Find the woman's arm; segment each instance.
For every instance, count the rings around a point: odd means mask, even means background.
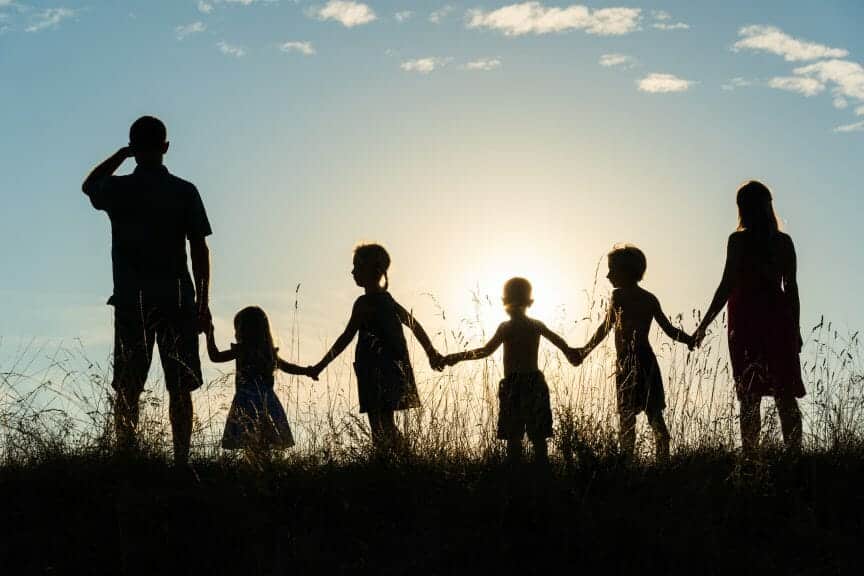
[[[443,365],[443,358],[434,347],[429,337],[419,322],[415,318],[412,313],[410,313],[394,300],[401,323],[409,327],[426,353],[433,368],[440,370]]]
[[[472,360],[481,359],[489,356],[497,350],[503,342],[503,323],[496,331],[492,338],[482,347],[457,353],[447,355],[444,359],[447,365],[451,366],[459,362],[466,360]]]
[[[797,257],[792,239],[787,236],[788,242],[788,251],[787,260],[783,277],[783,281],[784,291],[787,295],[792,311],[793,318],[798,334],[798,339],[799,353],[803,343],[800,326],[800,300],[797,279]]]
[[[731,292],[733,282],[732,275],[733,270],[737,267],[738,253],[738,244],[735,234],[730,236],[727,246],[727,255],[723,273],[720,283],[717,288],[711,303],[699,326],[694,334],[695,345],[699,345],[704,338],[707,328],[721,311],[725,305]]]
[[[222,351],[219,350],[215,342],[214,328],[211,323],[206,331],[206,339],[208,355],[211,362],[218,363],[222,363],[232,361],[236,359],[236,355],[233,349]]]
[[[313,379],[317,379],[318,374],[334,359],[339,356],[352,341],[358,330],[363,317],[366,312],[366,308],[361,297],[355,302],[347,325],[343,333],[339,336],[330,349],[324,356],[321,361],[312,367],[310,374]]]

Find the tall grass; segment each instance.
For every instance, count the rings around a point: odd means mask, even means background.
[[[28,345],[17,352],[11,365],[0,367],[0,461],[20,463],[48,457],[110,450],[113,439],[109,362],[92,362],[80,341],[65,345]],[[430,371],[421,349],[413,341],[411,347],[423,408],[402,413],[398,418],[415,457],[430,461],[479,461],[501,458],[502,445],[495,437],[498,381],[502,378],[502,365],[496,358],[460,365],[440,373]],[[725,330],[718,325],[700,350],[691,352],[654,332],[651,339],[663,369],[673,455],[708,450],[734,451],[738,444],[737,408],[726,351]],[[845,335],[824,320],[810,330],[802,357],[807,396],[802,402],[806,450],[814,452],[858,451],[864,444],[864,359],[858,334]],[[276,390],[284,402],[298,445],[282,457],[310,463],[343,463],[366,459],[370,448],[369,429],[357,409],[350,350],[327,369],[317,384],[295,376],[279,376]],[[578,368],[571,367],[556,349],[541,348],[541,366],[550,385],[555,419],[552,453],[569,462],[576,458],[601,458],[617,454],[617,422],[614,399],[614,353],[610,338]],[[193,397],[195,405],[193,455],[200,460],[227,457],[219,448],[223,423],[233,392],[233,374],[229,371],[215,374]],[[139,432],[143,449],[165,456],[171,447],[166,395],[157,378],[152,378],[143,397]],[[445,351],[461,350],[484,339],[481,320],[491,303],[475,295],[476,316],[458,323],[458,328],[435,334],[436,346]],[[592,298],[588,316],[577,324],[562,317],[556,327],[578,343],[584,341],[589,327],[600,323],[606,303],[602,298]],[[779,443],[779,428],[772,402],[764,402],[763,442],[768,445]],[[286,349],[296,356],[299,350],[298,307],[296,303]],[[653,449],[645,424],[640,420],[638,451],[645,458]],[[573,326],[585,325],[584,334],[573,334]]]

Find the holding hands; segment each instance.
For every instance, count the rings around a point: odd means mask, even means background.
[[[579,366],[583,361],[587,353],[584,348],[576,347],[572,347],[567,349],[566,356],[567,360],[574,366]]]

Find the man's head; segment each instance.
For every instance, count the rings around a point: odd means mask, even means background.
[[[163,156],[167,152],[169,145],[167,138],[167,129],[162,121],[152,116],[142,116],[131,125],[129,133],[129,142],[137,163],[141,165],[161,165]]]

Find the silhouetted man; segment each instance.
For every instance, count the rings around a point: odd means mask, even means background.
[[[94,207],[107,213],[111,221],[114,292],[108,302],[115,309],[114,372],[112,386],[115,391],[115,427],[119,448],[124,449],[134,446],[139,412],[139,403],[151,362],[154,343],[158,344],[170,401],[169,410],[173,436],[175,461],[182,464],[187,461],[190,447],[193,409],[190,392],[201,386],[202,378],[198,347],[198,336],[209,318],[208,299],[210,268],[206,237],[212,232],[196,186],[169,173],[162,161],[169,146],[165,124],[156,118],[144,115],[130,127],[129,143],[95,168],[84,181],[82,188]],[[124,176],[112,175],[131,156],[138,165],[132,174]],[[187,268],[186,244],[189,240],[194,284]]]

